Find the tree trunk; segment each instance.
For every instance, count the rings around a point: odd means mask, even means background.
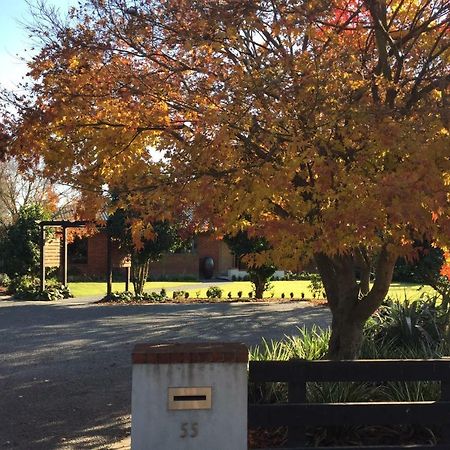
[[[363,338],[363,334],[364,322],[354,320],[344,314],[336,313],[333,317],[332,321],[331,334],[329,343],[328,356],[330,359],[339,360],[354,359],[359,356],[360,351]]]
[[[266,280],[260,280],[258,277],[258,279],[255,283],[255,298],[258,299],[262,299],[264,293]]]
[[[322,253],[314,255],[324,285],[332,315],[332,331],[330,339],[328,357],[335,360],[346,359],[354,359],[358,357],[362,342],[364,325],[367,320],[381,304],[388,292],[396,259],[396,255],[385,245],[379,253],[375,269],[375,279],[372,288],[368,290],[366,278],[358,282],[356,278],[356,269],[360,264],[360,256],[361,248],[343,255],[329,256]]]
[[[132,255],[131,260],[131,273],[135,296],[139,296],[143,294],[144,290],[145,283],[147,279],[149,271],[150,260],[142,261],[137,257]]]
[[[249,272],[250,280],[254,287],[255,293],[255,298],[258,299],[262,299],[264,293],[266,289],[266,285],[268,284],[268,278],[261,270],[255,269],[251,269],[253,270],[249,270]]]
[[[443,292],[442,295],[442,308],[446,311],[450,310],[449,309],[450,303],[450,292]]]
[[[249,268],[248,273],[249,273],[250,281],[253,284],[255,292],[255,298],[262,299],[265,291],[269,288],[270,284],[270,278],[274,273],[276,269],[272,266],[267,266],[263,265],[258,267]]]

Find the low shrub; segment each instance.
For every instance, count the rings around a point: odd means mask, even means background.
[[[108,299],[108,301],[122,303],[131,302],[134,298],[134,294],[130,291],[125,291],[121,292],[117,291],[112,293],[111,293]]]
[[[168,298],[165,292],[160,292],[159,294],[155,292],[144,292],[143,294],[137,297],[138,302],[139,301],[146,302],[157,302],[159,303],[164,302],[168,300]]]
[[[168,300],[167,296],[165,292],[158,293],[154,292],[145,292],[141,295],[135,296],[133,292],[127,291],[117,292],[119,291],[111,293],[109,297],[105,297],[102,301],[105,302],[122,303],[139,302],[145,303],[164,302]]]
[[[250,349],[250,360],[278,360],[301,359],[316,360],[325,358],[327,353],[330,334],[329,328],[324,330],[319,327],[313,326],[309,329],[305,327],[298,328],[299,335],[287,337],[281,341],[273,340],[267,341],[263,339],[261,346],[255,346]]]
[[[52,279],[46,281],[46,287],[42,292],[40,289],[40,281],[37,277],[33,277],[29,275],[26,275],[17,277],[10,281],[9,290],[17,299],[32,300],[55,301],[73,297],[68,287],[61,284],[56,280]]]
[[[311,279],[311,277],[315,275],[315,274],[308,272],[304,271],[302,272],[294,273],[290,272],[286,272],[285,277],[286,278],[290,280],[305,280],[307,281]]]
[[[11,282],[11,281],[10,277],[6,274],[4,273],[0,273],[0,286],[3,287],[8,288]]]
[[[173,291],[173,292],[172,296],[174,300],[180,300],[184,298],[186,293],[186,291],[182,290],[178,290],[180,291]]]
[[[392,357],[405,357],[410,354],[421,354],[425,357],[431,357],[442,354],[443,347],[447,346],[446,332],[449,321],[449,312],[437,305],[437,297],[424,297],[411,303],[406,299],[402,302],[387,299],[367,323],[365,329],[365,342],[363,348],[364,353],[372,344],[375,352],[376,346],[380,349],[388,349]]]
[[[206,292],[206,295],[208,299],[219,299],[222,297],[223,291],[220,287],[216,286],[210,286]]]
[[[21,294],[22,292],[33,291],[33,292],[39,290],[40,286],[40,280],[36,277],[28,275],[19,276],[14,278],[10,281],[9,287],[9,291],[13,294]]]

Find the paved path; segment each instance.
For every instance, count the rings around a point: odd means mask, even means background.
[[[126,437],[129,433],[130,417],[131,369],[130,360],[131,350],[136,342],[165,341],[196,341],[205,340],[240,341],[251,345],[259,343],[262,337],[279,339],[285,334],[294,334],[298,325],[328,325],[329,315],[327,310],[302,303],[272,304],[215,304],[122,306],[92,305],[92,299],[82,298],[58,303],[36,302],[0,301],[0,449],[42,450],[63,449],[102,449],[123,448],[118,442],[127,442]]]

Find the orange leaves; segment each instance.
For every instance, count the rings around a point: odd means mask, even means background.
[[[338,253],[361,244],[377,248],[388,238],[401,245],[416,234],[439,235],[448,227],[449,135],[442,121],[443,89],[440,84],[449,62],[445,52],[425,68],[424,59],[438,43],[439,30],[424,28],[435,12],[412,1],[392,1],[386,9],[386,28],[380,37],[374,35],[379,16],[359,0],[314,1],[193,2],[182,0],[175,2],[141,3],[134,14],[110,9],[110,1],[74,15],[80,21],[62,37],[52,30],[56,44],[45,47],[40,56],[29,64],[36,81],[30,100],[34,108],[23,110],[20,123],[10,129],[16,137],[12,150],[26,161],[34,158],[45,161],[47,173],[90,192],[90,209],[103,207],[102,193],[120,192],[140,217],[132,225],[134,242],[153,236],[147,224],[157,217],[178,217],[183,211],[187,230],[213,228],[220,234],[249,226],[272,241],[274,258],[294,260],[319,251]],[[444,6],[445,1],[437,1],[435,11]],[[439,211],[439,217],[432,219],[432,211]],[[155,151],[165,155],[155,159]]]
[[[143,220],[135,219],[131,221],[130,228],[132,240],[135,247],[137,251],[142,250],[145,240],[151,240],[154,238],[154,234],[153,229],[150,223],[145,224]]]
[[[450,252],[446,252],[445,254],[445,258],[446,262],[444,264],[441,269],[441,275],[442,275],[448,278],[449,281],[450,279]]]

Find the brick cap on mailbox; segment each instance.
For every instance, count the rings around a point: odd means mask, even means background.
[[[237,343],[159,343],[157,344],[136,344],[132,353],[132,360],[133,364],[168,364],[191,363],[248,363],[248,350],[245,344]]]

